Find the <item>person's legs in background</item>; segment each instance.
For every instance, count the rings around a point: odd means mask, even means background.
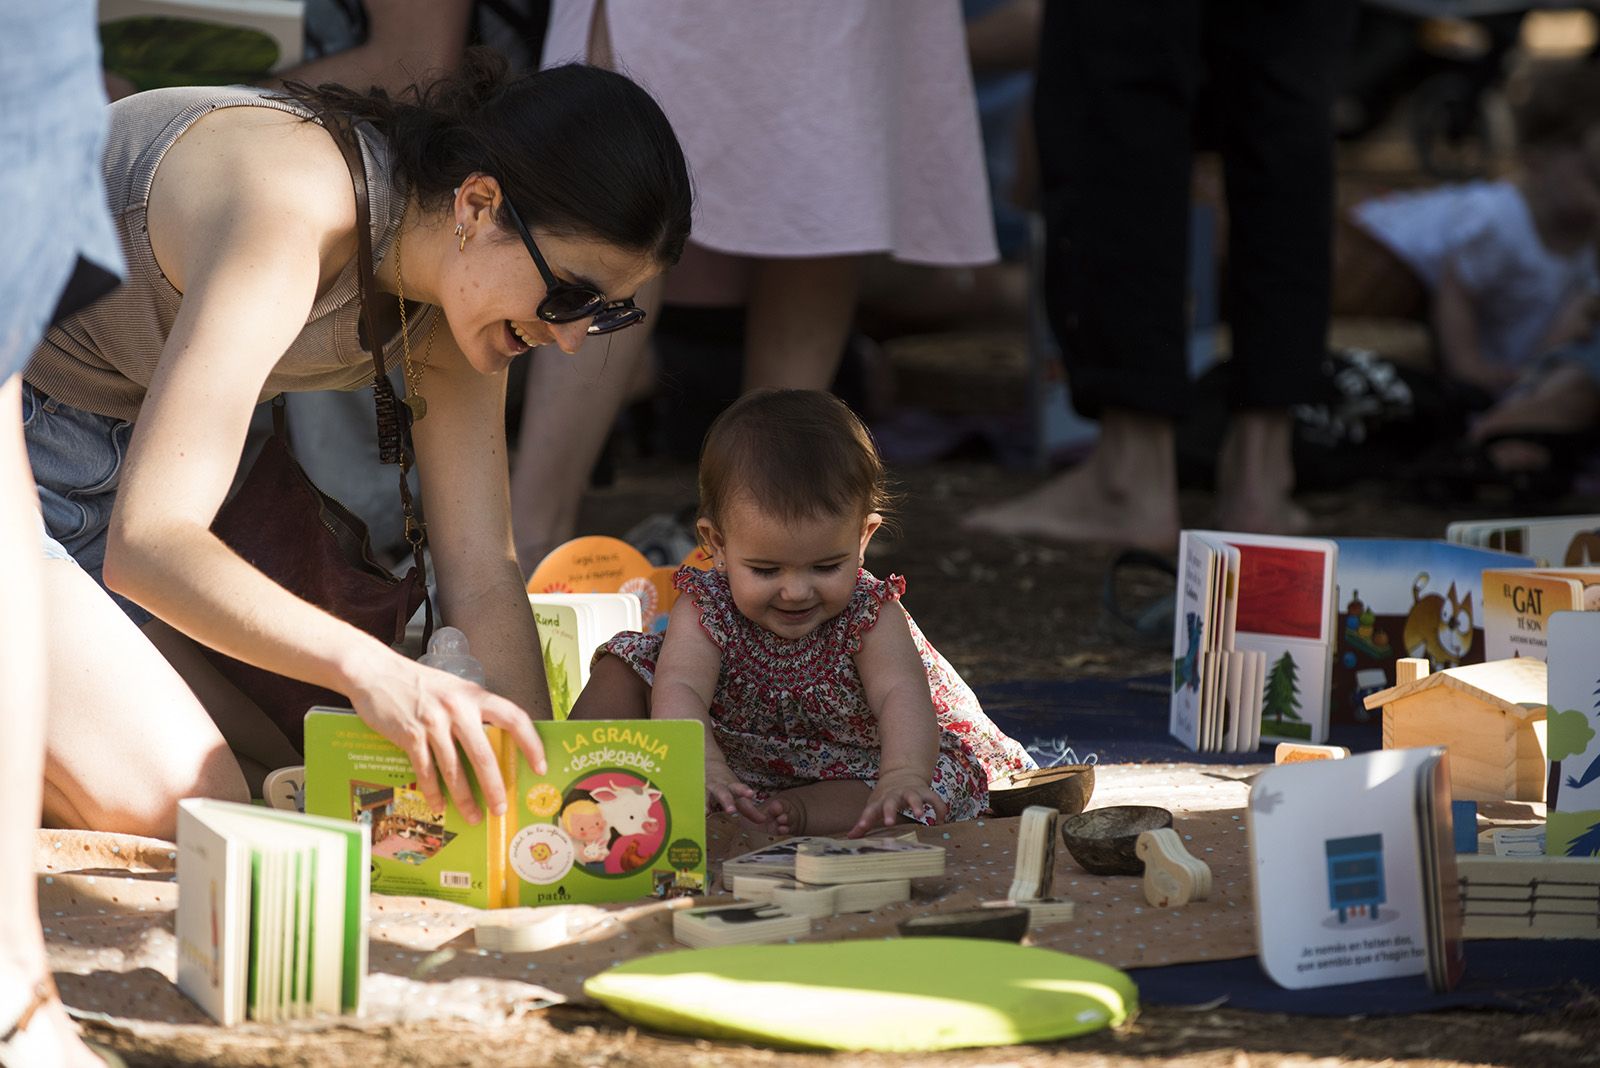
[[[1046,237],[1044,286],[1047,312],[1066,361],[1074,404],[1083,415],[1101,419],[1101,434],[1088,460],[1025,496],[976,514],[969,526],[993,533],[1040,535],[1070,541],[1105,540],[1167,550],[1175,544],[1179,527],[1173,424],[1188,404],[1186,299],[1193,108],[1199,76],[1200,8],[1132,0],[1126,4],[1046,4],[1035,99]]]
[[[1332,109],[1344,45],[1353,27],[1354,5],[1341,0],[1258,0],[1242,3],[1227,0],[1204,5],[1206,65],[1221,109],[1221,135],[1230,223],[1225,316],[1231,324],[1236,373],[1230,423],[1217,460],[1216,524],[1224,529],[1298,534],[1309,526],[1309,516],[1293,502],[1292,405],[1319,400],[1319,367],[1326,350],[1331,284],[1334,189]]]
[[[745,391],[765,387],[827,390],[833,384],[850,330],[860,283],[862,256],[751,259],[751,279],[746,312],[746,341],[743,384]]]
[[[512,516],[517,555],[525,575],[530,573],[549,551],[574,536],[580,500],[619,412],[630,397],[640,374],[649,368],[652,332],[659,318],[663,282],[659,278],[642,288],[635,302],[647,312],[644,322],[614,334],[590,337],[575,356],[568,357],[553,346],[544,346],[532,353],[511,474]]]

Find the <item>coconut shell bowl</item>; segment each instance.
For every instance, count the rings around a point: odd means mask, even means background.
[[[1092,809],[1064,819],[1061,824],[1062,841],[1070,855],[1087,872],[1103,875],[1141,875],[1145,864],[1136,853],[1137,838],[1143,832],[1172,827],[1172,815],[1168,810],[1153,806],[1125,805]]]
[[[989,789],[990,806],[996,816],[1005,817],[1019,816],[1029,806],[1046,806],[1066,815],[1076,815],[1084,810],[1092,796],[1095,780],[1094,765],[1076,764],[1023,771],[995,781]]]
[[[982,908],[913,917],[900,922],[897,927],[901,935],[907,937],[957,937],[1019,942],[1029,930],[1030,914],[1025,907],[1008,908]]]

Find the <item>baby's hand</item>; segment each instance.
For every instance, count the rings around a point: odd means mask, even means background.
[[[886,827],[893,826],[902,810],[918,813],[932,809],[932,822],[938,822],[948,815],[948,806],[934,791],[926,777],[910,772],[887,774],[881,777],[869,796],[861,816],[846,836],[857,839],[878,825]]]
[[[740,810],[737,803],[740,799],[753,803],[756,793],[753,788],[743,783],[723,761],[708,759],[706,765],[706,791],[708,811],[721,811],[731,815],[739,814]]]

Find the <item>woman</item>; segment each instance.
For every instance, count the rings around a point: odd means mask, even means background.
[[[72,712],[51,720],[45,818],[63,824],[170,836],[180,796],[245,797],[245,775],[293,759],[284,738],[203,659],[195,643],[346,695],[365,722],[406,749],[430,804],[441,805],[440,779],[469,820],[479,817],[455,745],[463,747],[492,809],[503,810],[506,796],[479,724],[505,726],[536,765],[542,758],[528,718],[549,718],[539,647],[510,543],[503,416],[506,366],[533,346],[552,343],[571,354],[590,330],[607,331],[637,322],[633,293],[679,257],[688,231],[690,192],[682,154],[662,111],[631,81],[599,69],[572,66],[508,79],[500,60],[474,51],[455,75],[403,101],[326,86],[283,94],[241,88],[158,89],[113,104],[104,171],[130,275],[118,294],[52,330],[32,356],[23,400],[28,443],[55,556],[71,556],[116,597],[121,616],[63,560],[47,562],[47,595],[63,624],[51,632],[52,705]],[[281,391],[362,387],[373,373],[357,329],[355,210],[349,171],[330,133],[307,118],[340,111],[357,122],[369,179],[374,257],[382,311],[399,323],[416,419],[414,437],[443,617],[466,632],[487,670],[488,690],[416,663],[285,591],[234,554],[208,529],[231,484],[253,405]]]

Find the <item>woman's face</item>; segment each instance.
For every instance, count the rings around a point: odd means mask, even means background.
[[[533,346],[553,344],[570,355],[584,342],[591,319],[552,324],[539,318],[535,310],[546,294],[546,285],[530,254],[514,228],[498,226],[491,211],[481,211],[470,218],[465,249],[449,248],[442,273],[439,299],[454,338],[471,366],[481,374],[496,374]],[[585,284],[601,292],[608,301],[631,297],[662,269],[658,263],[636,252],[622,250],[592,238],[549,236],[535,232],[534,239],[556,281]]]

